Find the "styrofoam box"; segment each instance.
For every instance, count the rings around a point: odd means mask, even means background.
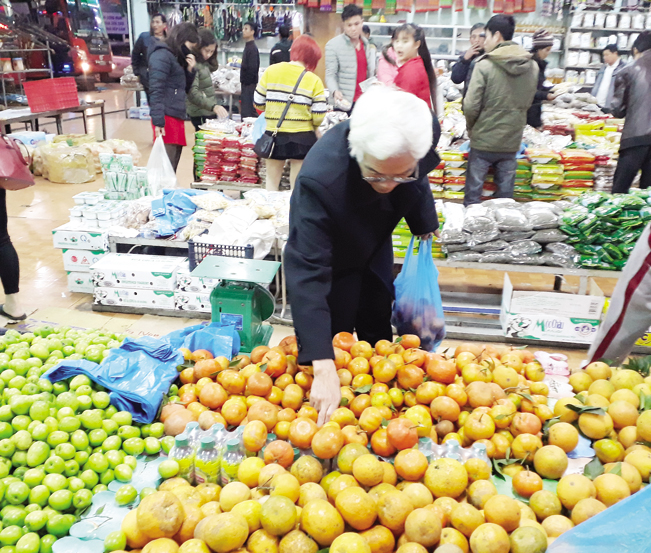
[[[83,224],[67,223],[52,230],[54,248],[87,249],[98,251],[108,251],[108,235],[106,231],[91,231],[83,229]]]
[[[592,279],[590,279],[590,295],[580,295],[555,292],[537,292],[529,290],[515,291],[507,272],[504,279],[502,303],[500,313],[500,320],[505,336],[528,339],[590,344],[598,330],[605,299],[602,292]]]
[[[62,249],[64,270],[69,271],[74,271],[89,272],[91,265],[95,264],[102,258],[108,255],[106,251],[100,250],[76,249]]]
[[[168,309],[173,310],[175,306],[174,303],[174,292],[167,290],[153,290],[137,288],[108,288],[94,287],[94,303],[103,305],[116,306],[145,307],[149,308]]]
[[[211,292],[215,286],[219,284],[220,280],[211,278],[193,277],[189,271],[189,267],[186,265],[178,269],[177,276],[177,290],[187,292],[194,292],[203,294]]]
[[[67,276],[68,284],[68,290],[72,292],[84,293],[88,293],[92,294],[94,289],[89,272],[73,271],[75,272],[68,272]]]
[[[187,258],[146,255],[142,255],[111,253],[94,265],[91,270],[94,287],[123,288],[132,288],[175,291],[177,281],[177,272],[180,266],[187,264]]]
[[[179,310],[211,313],[210,293],[203,293],[187,292],[176,290],[174,293],[174,297],[175,309]]]

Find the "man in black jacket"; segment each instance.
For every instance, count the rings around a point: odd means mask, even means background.
[[[288,26],[284,25],[279,28],[280,41],[274,45],[270,52],[270,65],[290,61],[290,50],[293,42],[289,38],[292,29]]]
[[[260,58],[257,46],[255,44],[255,38],[256,26],[254,22],[250,21],[243,25],[242,36],[246,43],[244,48],[240,73],[241,93],[241,118],[258,117],[253,104],[253,98],[258,79],[260,64]]]
[[[476,59],[484,54],[484,50],[485,32],[483,23],[477,23],[471,28],[470,35],[470,47],[459,59],[452,69],[451,76],[452,83],[459,84],[464,83],[463,97],[465,96],[472,73],[472,67],[473,63]]]
[[[651,184],[651,31],[643,31],[632,46],[636,62],[628,65],[616,76],[614,96],[611,105],[611,113],[618,118],[626,117],[621,139],[619,157],[613,184],[613,193],[627,193],[638,171],[642,171],[640,188],[647,189]]]
[[[311,391],[311,403],[319,412],[319,424],[326,422],[340,401],[340,386],[334,363],[333,336],[340,331],[357,332],[358,338],[374,344],[381,339],[392,340],[391,315],[393,296],[393,256],[391,235],[397,223],[404,217],[414,235],[425,236],[437,231],[438,223],[427,175],[440,162],[435,150],[440,134],[440,127],[425,103],[412,94],[384,87],[372,87],[357,102],[349,121],[341,123],[326,133],[310,151],[304,163],[291,198],[289,237],[285,252],[285,268],[299,353],[299,364],[313,364],[314,381]]]

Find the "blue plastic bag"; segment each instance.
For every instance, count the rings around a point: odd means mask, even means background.
[[[256,120],[252,128],[251,134],[251,138],[254,144],[258,141],[265,132],[266,128],[266,121],[265,114],[263,111]]]
[[[215,357],[222,356],[226,357],[230,359],[239,353],[241,342],[239,334],[233,325],[226,325],[218,322],[214,322],[207,325],[201,324],[188,327],[170,333],[161,339],[168,343],[177,350],[183,346],[191,351],[201,349],[205,349],[211,352]]]
[[[440,292],[438,284],[438,272],[432,258],[432,239],[421,241],[418,255],[413,254],[414,238],[412,236],[402,270],[395,280],[395,301],[393,306],[392,323],[397,329],[398,335],[409,334],[417,334],[421,339],[421,347],[427,351],[435,351],[445,336],[444,316]]]
[[[187,347],[192,350],[207,349],[215,356],[224,356],[230,359],[239,352],[240,338],[234,327],[213,323],[209,325],[195,325],[169,334],[160,339],[145,337],[134,340],[127,337],[120,348],[112,350],[109,356],[100,364],[84,360],[71,361],[65,359],[42,375],[53,382],[84,374],[110,391],[111,403],[119,409],[131,412],[135,422],[148,423],[154,422],[164,396],[178,376],[177,367],[185,362],[183,356],[179,351],[179,347]]]
[[[185,189],[167,189],[163,191],[163,197],[158,199],[152,200],[152,215],[156,218],[158,225],[157,231],[160,236],[168,236],[172,235],[188,224],[190,216],[199,208],[189,199],[193,196],[206,194],[206,191]]]

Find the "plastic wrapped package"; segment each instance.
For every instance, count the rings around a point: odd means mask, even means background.
[[[107,142],[90,142],[92,143],[83,144],[81,147],[88,150],[92,157],[95,168],[95,171],[97,174],[102,173],[102,165],[99,158],[100,154],[112,154],[114,153],[110,146],[105,143]]]
[[[112,139],[108,139],[102,143],[111,148],[114,154],[129,154],[132,156],[134,165],[138,165],[141,159],[141,155],[139,151],[135,142],[130,140]]]
[[[482,202],[482,206],[487,208],[491,210],[495,210],[504,207],[511,207],[518,208],[519,204],[515,200],[508,198],[497,198]]]
[[[95,180],[95,168],[91,154],[87,149],[79,147],[70,147],[68,146],[58,147],[54,144],[50,147],[46,146],[42,148],[43,162],[43,176],[52,182],[56,183],[71,184],[77,184],[89,182]]]
[[[572,246],[568,244],[564,243],[550,243],[545,245],[545,251],[547,252],[559,254],[569,256],[574,256],[578,254],[577,250]]]
[[[464,225],[465,215],[466,211],[462,205],[450,202],[444,202],[442,208],[443,212],[443,216],[445,220],[444,230],[449,230],[453,229],[458,230],[462,230]]]
[[[147,197],[125,202],[126,210],[123,225],[125,228],[139,229],[150,220],[151,212],[151,197]]]
[[[220,192],[211,192],[206,194],[191,197],[191,201],[199,208],[208,211],[214,211],[223,210],[233,201]]]
[[[529,265],[536,266],[544,264],[544,259],[539,255],[515,255],[511,254],[510,264]]]
[[[567,235],[555,228],[553,229],[546,229],[537,231],[530,239],[541,244],[545,244],[558,242],[562,242],[567,239]]]
[[[55,143],[64,143],[69,146],[78,146],[89,143],[96,142],[96,139],[94,135],[86,134],[61,134],[53,137],[52,142]]]
[[[542,246],[538,243],[531,240],[522,240],[510,243],[509,247],[509,251],[512,255],[517,256],[530,256],[542,252]]]
[[[500,231],[498,230],[496,224],[494,227],[488,230],[484,231],[478,231],[471,234],[468,240],[468,245],[472,247],[476,245],[485,243],[493,241],[500,237]]]
[[[535,233],[535,231],[531,230],[530,231],[508,232],[502,232],[500,238],[508,242],[511,242],[519,240],[525,240],[531,238]]]
[[[470,247],[471,250],[477,252],[482,252],[506,250],[510,244],[503,240],[494,240],[494,241],[482,243]]]
[[[557,228],[559,224],[559,216],[546,206],[543,207],[535,207],[525,210],[526,215],[534,230],[549,229]]]
[[[577,262],[579,258],[578,256],[569,256],[557,253],[549,252],[544,252],[539,256],[545,265],[554,267],[571,268],[578,268],[578,264]]]
[[[448,260],[455,262],[479,262],[483,255],[477,252],[465,251],[463,252],[455,252],[448,255]]]
[[[193,220],[185,227],[181,231],[179,235],[182,241],[187,241],[200,235],[207,231],[210,227],[210,223],[202,221],[197,220]]]
[[[441,248],[444,252],[444,253],[448,254],[456,252],[466,251],[470,249],[467,243],[462,243],[464,244],[453,244],[445,245]]]
[[[502,251],[497,251],[495,252],[487,252],[481,255],[479,262],[481,263],[485,263],[506,264],[511,262],[512,256],[508,252]]]
[[[448,229],[447,226],[447,221],[445,226],[441,233],[440,242],[445,245],[460,244],[465,244],[470,236],[468,233],[466,233],[459,229]]]
[[[204,222],[211,223],[221,216],[221,213],[217,211],[209,211],[202,209],[198,209],[193,216],[195,220]]]
[[[556,205],[562,202],[552,202],[551,203],[538,201],[532,201],[524,204],[523,208],[525,212],[535,211],[539,209],[545,209],[550,210],[557,215],[561,215],[567,208],[571,207],[572,204],[568,202],[563,202],[569,207],[563,207]]]
[[[475,206],[473,205],[466,209],[464,221],[463,225],[463,229],[468,232],[488,232],[495,228],[495,221],[492,212],[482,206]]]
[[[507,208],[498,208],[495,212],[495,219],[500,230],[507,231],[528,231],[533,229],[532,225],[528,220],[525,213],[520,209],[511,208],[505,207]]]

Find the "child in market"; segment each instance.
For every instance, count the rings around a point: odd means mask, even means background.
[[[393,42],[393,48],[395,52],[398,71],[394,81],[395,86],[405,91],[413,94],[425,101],[430,108],[436,104],[436,77],[427,45],[423,29],[413,24],[404,24],[396,29]]]
[[[200,125],[204,124],[207,119],[222,118],[229,117],[226,109],[217,103],[211,73],[218,69],[217,58],[217,42],[213,32],[207,28],[200,28],[199,33],[199,45],[195,54],[197,61],[195,69],[196,76],[186,97],[187,112],[197,132]]]

